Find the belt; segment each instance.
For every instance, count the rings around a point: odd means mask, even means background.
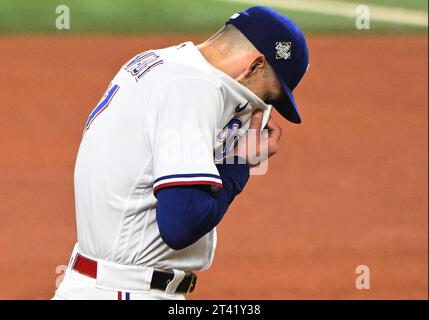
[[[77,253],[76,257],[72,266],[72,269],[82,274],[95,279],[97,278],[97,261],[91,259],[83,256]],[[155,289],[165,291],[170,281],[172,281],[174,277],[174,271],[158,270],[154,269],[150,285],[151,289]],[[191,272],[187,272],[183,280],[179,284],[175,292],[183,294],[187,294],[191,293],[194,289],[196,284],[197,276]]]

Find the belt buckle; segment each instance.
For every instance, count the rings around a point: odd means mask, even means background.
[[[191,273],[191,278],[188,289],[187,290],[186,294],[192,293],[195,288],[197,278],[195,274],[193,273]]]

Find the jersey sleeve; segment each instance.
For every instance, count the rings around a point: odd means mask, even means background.
[[[151,106],[155,116],[152,141],[154,183],[153,187],[155,196],[159,189],[172,186],[195,185],[209,185],[217,189],[222,188],[222,181],[214,162],[214,146],[216,130],[223,107],[221,90],[214,82],[201,78],[182,78],[171,80],[158,91],[151,101]]]

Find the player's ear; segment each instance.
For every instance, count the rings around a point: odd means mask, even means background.
[[[250,76],[255,74],[259,71],[263,71],[265,66],[266,60],[264,55],[262,54],[258,54],[253,57],[252,58],[251,62],[248,69],[248,75]]]
[[[249,78],[253,78],[254,80],[254,76],[260,71],[264,72],[263,71],[266,65],[266,60],[264,55],[259,53],[250,53],[249,55],[245,56],[242,57],[240,62],[242,63],[242,72],[234,79],[238,81],[238,82],[242,82]]]

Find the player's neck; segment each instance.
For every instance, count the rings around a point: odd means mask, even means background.
[[[233,62],[231,57],[225,57],[225,54],[214,45],[209,42],[205,42],[196,46],[207,62],[217,69],[225,73],[231,77],[235,79],[240,73],[237,67],[237,64]]]

